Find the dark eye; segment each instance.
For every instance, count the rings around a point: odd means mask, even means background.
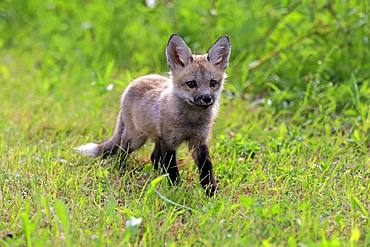
[[[194,88],[198,85],[197,84],[195,80],[189,80],[191,81],[187,81],[186,83],[189,87],[190,88]]]
[[[218,82],[216,80],[212,79],[210,81],[210,87],[215,87],[216,86]]]

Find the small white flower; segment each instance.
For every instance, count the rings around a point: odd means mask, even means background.
[[[110,84],[105,88],[109,91],[112,91],[113,87],[114,89],[114,84],[110,83],[112,84]]]
[[[64,164],[68,163],[68,161],[64,159],[60,158],[62,159],[59,159],[60,164],[61,163],[65,163]]]
[[[127,219],[126,226],[130,228],[139,226],[141,224],[142,220],[142,218],[129,217],[131,218],[128,221]]]
[[[147,6],[147,7],[152,8],[154,8],[156,4],[156,0],[147,0],[145,1]]]
[[[92,28],[92,23],[89,21],[85,21],[81,23],[81,29],[86,30],[88,30]]]

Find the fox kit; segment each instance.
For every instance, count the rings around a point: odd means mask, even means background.
[[[199,169],[200,183],[208,195],[212,196],[217,188],[212,169],[212,164],[209,154],[207,142],[209,133],[218,109],[218,103],[226,74],[225,70],[228,66],[231,48],[228,36],[220,37],[205,55],[194,55],[180,36],[173,34],[169,39],[166,49],[167,62],[171,72],[170,78],[154,74],[144,76],[132,81],[121,97],[121,106],[113,136],[101,144],[89,143],[75,149],[80,152],[91,157],[101,156],[105,157],[117,153],[125,157],[142,146],[148,138],[155,142],[155,146],[150,158],[155,169],[161,169],[169,174],[170,182],[175,183],[179,181],[179,173],[176,163],[176,150],[182,142],[187,142],[191,153]]]

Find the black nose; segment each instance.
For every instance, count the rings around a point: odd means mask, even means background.
[[[209,95],[205,95],[202,97],[202,101],[206,104],[207,104],[211,103],[212,99],[213,98]]]

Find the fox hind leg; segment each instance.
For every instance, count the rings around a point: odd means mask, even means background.
[[[118,151],[120,167],[125,167],[127,159],[130,154],[144,145],[147,139],[147,137],[144,133],[137,131],[130,131],[126,129],[123,136],[122,141],[123,139],[122,144],[119,149]]]

